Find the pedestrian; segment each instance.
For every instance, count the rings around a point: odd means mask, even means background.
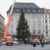
[[[19,40],[17,45],[19,46],[20,43]]]
[[[41,38],[40,41],[41,47],[43,47],[43,42]]]
[[[36,45],[36,41],[34,39],[33,44],[33,48],[34,46],[33,50],[35,50]]]
[[[42,39],[41,43],[41,47],[43,47],[45,45],[45,41]]]
[[[33,47],[36,47],[36,41],[33,41]]]

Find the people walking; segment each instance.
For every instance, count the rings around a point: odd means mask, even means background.
[[[36,40],[33,40],[33,48],[34,46],[33,50],[35,50],[36,44]]]
[[[42,38],[40,42],[41,43],[41,47],[43,47],[45,44],[45,42]]]
[[[36,47],[36,42],[33,42],[33,47]]]

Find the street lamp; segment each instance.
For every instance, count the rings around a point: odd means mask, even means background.
[[[41,38],[41,21],[40,23],[40,40]]]

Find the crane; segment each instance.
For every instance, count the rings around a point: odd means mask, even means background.
[[[13,4],[11,8],[10,15],[9,13],[8,23],[7,24],[5,33],[3,37],[0,37],[6,39],[5,43],[6,41],[6,46],[8,43],[12,43],[13,46],[13,41],[11,37],[10,37],[9,36],[9,32],[8,32],[10,24],[11,18],[12,18],[12,14],[14,6],[16,0],[14,0]],[[9,38],[10,39],[11,38],[11,41],[7,39]],[[8,36],[7,35],[8,33]]]

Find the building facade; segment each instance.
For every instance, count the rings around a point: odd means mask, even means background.
[[[5,20],[3,16],[0,14],[0,38],[3,36],[4,32],[4,20]]]
[[[43,10],[33,3],[15,3],[12,16],[9,29],[10,34],[12,35],[16,34],[17,31],[16,30],[20,16],[21,8],[23,8],[25,17],[28,23],[29,29],[31,34],[35,34],[40,36],[40,33],[42,36],[43,32],[43,16],[44,18],[43,14]],[[7,11],[8,17],[12,6],[10,6],[9,10]]]
[[[50,40],[50,9],[48,9],[42,8],[44,13],[44,32],[45,38]]]

